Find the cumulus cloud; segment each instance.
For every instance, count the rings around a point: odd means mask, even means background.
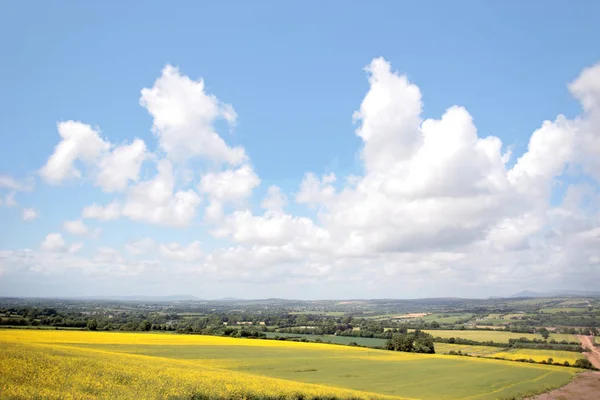
[[[52,252],[65,251],[65,243],[64,239],[61,234],[57,233],[49,233],[45,238],[41,245],[41,248],[46,251]]]
[[[75,243],[68,245],[60,233],[49,233],[42,242],[40,246],[43,251],[50,253],[76,253],[83,247],[83,243]]]
[[[223,204],[228,203],[236,205],[243,204],[246,199],[251,195],[252,190],[260,184],[260,180],[253,170],[251,166],[246,164],[234,170],[231,169],[215,173],[207,173],[202,176],[199,186],[199,190],[210,198],[210,204],[205,213],[207,220],[217,220],[222,216],[223,210]]]
[[[143,162],[148,156],[148,154],[145,143],[141,139],[136,139],[130,144],[125,144],[117,147],[111,152],[105,155],[99,162],[98,166],[99,170],[95,182],[107,192],[121,191],[126,187],[129,181],[138,181],[141,167]]]
[[[4,188],[8,189],[12,191],[29,191],[33,189],[34,183],[32,179],[24,181],[20,181],[9,175],[4,174],[0,174],[0,188]]]
[[[100,137],[99,131],[84,123],[77,121],[67,121],[58,123],[58,130],[61,140],[44,166],[40,169],[39,173],[48,183],[56,185],[70,179],[83,177],[80,164],[86,167],[86,171],[94,178],[97,185],[107,192],[111,192],[123,190],[129,181],[137,181],[142,163],[148,156],[145,143],[140,139],[136,139],[130,144],[125,144],[115,147],[107,140]]]
[[[271,185],[268,189],[267,194],[261,203],[261,207],[266,210],[271,211],[282,212],[284,207],[288,204],[288,199],[286,195],[281,191],[281,188],[276,185]]]
[[[168,65],[163,69],[161,77],[157,79],[152,88],[146,88],[141,91],[140,104],[145,107],[153,118],[153,131],[157,137],[161,148],[165,151],[170,159],[180,161],[191,157],[200,156],[215,162],[236,165],[240,164],[247,159],[244,149],[240,147],[231,147],[215,132],[214,123],[221,118],[231,125],[235,123],[237,116],[232,106],[221,102],[216,96],[206,93],[203,79],[195,81],[186,76],[182,75],[176,67]]]
[[[82,220],[75,220],[71,221],[65,221],[63,225],[64,229],[71,234],[76,235],[83,235],[87,234],[89,231],[88,225],[87,227]]]
[[[400,273],[443,273],[459,281],[465,281],[466,271],[491,283],[508,282],[513,275],[532,276],[542,268],[535,255],[551,246],[562,254],[547,265],[549,270],[565,275],[572,266],[565,260],[580,259],[572,249],[557,245],[558,238],[574,234],[564,231],[566,223],[550,216],[559,212],[550,206],[551,191],[568,166],[600,158],[600,152],[593,146],[582,145],[582,139],[591,140],[582,132],[599,131],[590,121],[596,112],[596,73],[600,78],[600,69],[586,70],[569,88],[581,100],[586,114],[574,120],[559,115],[553,122],[547,121],[532,134],[527,151],[509,168],[510,153],[498,137],[480,137],[468,111],[460,106],[449,107],[440,119],[424,119],[421,114],[422,103],[420,90],[404,76],[395,72],[384,59],[376,59],[366,68],[371,86],[353,119],[360,124],[356,132],[363,142],[361,151],[366,173],[335,187],[336,177],[332,174],[319,177],[312,173],[306,174],[295,197],[296,203],[319,208],[318,222],[282,213],[281,209],[256,216],[250,210],[236,211],[224,217],[212,233],[219,238],[227,238],[246,247],[247,251],[264,247],[286,249],[288,254],[302,253],[305,261],[297,261],[297,268],[320,264],[335,277],[337,268],[349,272],[351,265],[364,265],[364,272],[382,264],[380,270],[391,276]],[[515,267],[510,268],[483,262],[476,264],[474,254],[492,254]],[[587,213],[587,225],[597,223],[597,209],[592,216]],[[597,251],[588,248],[587,259],[596,259]],[[517,265],[524,267],[516,272]]]
[[[38,214],[35,209],[29,208],[24,208],[22,213],[22,217],[24,221],[30,221],[36,219],[38,216]]]
[[[17,201],[15,199],[16,191],[15,193],[14,191],[7,194],[4,199],[4,205],[8,207],[14,207],[18,205]]]
[[[188,262],[192,262],[197,261],[201,259],[202,255],[201,249],[199,241],[194,241],[186,246],[178,243],[174,242],[167,244],[160,244],[159,251],[161,256],[167,259],[175,261]]]
[[[544,122],[531,134],[526,151],[510,164],[511,153],[498,137],[480,135],[470,113],[463,106],[451,105],[438,117],[424,118],[421,90],[382,58],[376,58],[366,68],[369,87],[353,116],[361,145],[358,150],[364,167],[362,174],[349,177],[307,172],[292,197],[294,204],[288,205],[287,195],[276,185],[270,187],[260,205],[263,210],[257,213],[250,197],[261,181],[242,147],[231,147],[215,132],[214,123],[221,118],[233,125],[236,117],[232,108],[206,92],[203,80],[193,81],[168,65],[152,88],[143,90],[140,101],[153,118],[153,129],[166,158],[158,159],[155,177],[139,182],[139,166],[150,157],[142,141],[116,147],[101,139],[97,131],[70,121],[71,126],[58,127],[63,139],[40,173],[51,183],[81,175],[79,168],[90,164],[95,182],[106,191],[122,191],[122,198],[103,206],[94,204],[83,209],[82,218],[109,220],[123,216],[133,220],[180,227],[189,225],[195,217],[203,194],[208,200],[203,223],[217,241],[203,253],[199,242],[160,244],[149,238],[124,245],[130,255],[149,254],[155,247],[161,263],[149,265],[130,262],[117,250],[103,248],[86,264],[89,270],[121,274],[129,268],[137,273],[152,271],[167,279],[167,272],[210,275],[213,279],[262,284],[289,282],[314,285],[332,283],[369,290],[394,296],[401,290],[428,290],[434,296],[436,282],[482,294],[482,284],[510,292],[530,281],[549,287],[591,287],[600,283],[597,267],[600,262],[600,192],[600,64],[584,70],[568,89],[582,103],[583,113],[574,119],[561,115]],[[210,172],[200,171],[197,192],[189,187],[194,178],[186,165],[176,173],[173,166],[194,157],[215,162]],[[41,247],[46,252],[68,253],[70,248],[59,233],[48,234]],[[101,171],[120,171],[122,177],[113,179],[112,173]],[[11,260],[30,254],[10,254]],[[72,230],[82,231],[81,226],[72,225]]]
[[[150,238],[145,238],[140,240],[129,243],[125,245],[125,249],[132,255],[142,255],[147,253],[151,251],[151,250],[155,245],[155,241]]]
[[[160,160],[157,166],[157,174],[153,179],[136,184],[128,189],[126,200],[121,211],[122,215],[134,220],[174,226],[186,226],[195,217],[197,208],[201,201],[200,197],[194,190],[175,190],[175,182],[172,169],[172,164],[167,160]]]
[[[74,163],[78,161],[89,164],[93,164],[97,162],[100,155],[110,148],[110,143],[101,138],[98,131],[95,130],[90,126],[81,122],[71,120],[58,123],[58,132],[61,138],[59,144],[55,147],[54,152],[39,172],[42,177],[49,183],[54,184],[59,184],[65,180],[71,178],[78,178],[82,176],[82,172]]]
[[[82,218],[97,219],[102,221],[113,220],[119,218],[121,214],[121,206],[117,201],[109,203],[105,206],[102,206],[94,203],[94,204],[85,207],[82,212]]]

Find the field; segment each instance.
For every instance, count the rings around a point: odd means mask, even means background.
[[[461,313],[457,314],[434,314],[423,317],[422,320],[426,322],[431,322],[435,321],[441,324],[453,324],[462,319],[468,319],[472,318],[473,314],[467,313]]]
[[[543,339],[541,335],[528,333],[518,333],[503,331],[467,330],[427,330],[426,332],[436,337],[447,338],[462,338],[480,342],[489,341],[493,341],[499,343],[508,343],[509,339],[515,339],[523,337],[530,339]],[[574,335],[562,334],[556,334],[552,333],[549,338],[559,341],[564,340],[576,342],[578,341]]]
[[[452,356],[403,353],[335,345],[227,338],[207,336],[93,332],[5,330],[0,332],[0,386],[3,398],[127,398],[144,399],[167,398],[175,399],[264,398],[298,398],[300,393],[306,398],[382,398],[491,399],[518,396],[559,386],[569,381],[577,370],[569,368]]]
[[[304,338],[312,342],[316,341],[318,339],[326,343],[328,342],[336,344],[341,344],[346,345],[352,342],[356,343],[361,346],[374,347],[380,347],[385,345],[388,339],[372,338],[367,338],[346,336],[324,335],[303,334],[277,333],[268,332],[264,334],[269,338],[281,337]]]
[[[574,342],[579,343],[579,341],[575,335],[571,334],[563,334],[551,333],[549,339],[553,339],[559,342],[561,341]]]
[[[497,357],[511,360],[524,359],[532,359],[537,362],[551,358],[553,359],[553,362],[563,363],[567,360],[570,364],[574,364],[576,360],[584,358],[581,353],[565,351],[551,350],[523,349],[506,349],[489,346],[463,345],[439,343],[435,343],[436,354],[447,354],[451,351],[460,351],[474,356],[493,357]]]
[[[582,313],[587,311],[587,308],[579,308],[565,307],[563,308],[542,308],[538,311],[545,313],[556,313],[565,312],[578,313]]]

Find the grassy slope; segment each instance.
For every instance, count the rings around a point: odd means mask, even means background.
[[[243,382],[249,382],[249,388],[260,389],[257,383],[264,382],[267,391],[272,392],[279,382],[282,392],[289,385],[289,393],[298,390],[335,393],[340,388],[413,398],[457,399],[461,398],[493,399],[537,391],[567,383],[574,373],[573,369],[451,356],[410,354],[341,346],[213,337],[146,334],[41,331],[0,331],[0,340],[29,349],[29,354],[45,345],[54,352],[66,352],[71,366],[87,362],[98,362],[97,366],[61,371],[60,356],[46,365],[53,370],[52,377],[80,375],[79,379],[54,378],[66,385],[81,382],[80,386],[90,385],[90,396],[102,394],[101,387],[112,388],[119,374],[130,374],[124,381],[137,383],[135,394],[142,398],[161,397],[170,386],[164,383],[169,382],[182,390],[194,390],[194,382],[201,388],[223,388],[227,379],[231,379],[233,388],[244,387]],[[45,379],[45,368],[35,374],[39,361],[27,363],[15,369],[6,360],[0,364],[9,369],[0,374],[0,382],[32,369],[31,378],[21,382],[34,388],[51,385],[53,381]],[[163,371],[173,371],[161,378],[162,382],[153,382],[152,376],[160,377]],[[38,351],[37,357],[46,356],[49,351]],[[260,377],[268,377],[287,381],[271,381]],[[204,378],[193,376],[200,371],[205,374]],[[2,352],[0,358],[5,357],[7,352]],[[35,375],[42,381],[35,382]],[[118,365],[116,373],[112,365]],[[186,377],[181,383],[178,377]]]
[[[495,357],[499,357],[512,360],[521,359],[532,359],[538,362],[552,358],[554,362],[564,363],[566,361],[572,364],[578,359],[585,358],[581,353],[565,351],[526,349],[511,349],[507,350],[498,347],[484,346],[476,346],[451,344],[439,343],[435,343],[436,352],[439,354],[446,354],[453,350],[454,351],[460,350],[474,356]]]

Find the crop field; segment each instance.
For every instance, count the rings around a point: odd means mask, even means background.
[[[467,330],[427,330],[426,332],[436,337],[447,338],[462,338],[481,342],[486,341],[492,341],[500,343],[508,343],[508,340],[512,338],[518,338],[525,337],[529,339],[542,339],[542,336],[537,334],[523,333],[517,333],[502,331]]]
[[[440,343],[435,343],[436,354],[448,354],[451,350],[456,352],[459,350],[464,353],[475,356],[490,357],[497,357],[510,360],[525,359],[532,359],[538,363],[551,357],[554,362],[563,363],[567,360],[570,364],[574,364],[576,360],[584,358],[581,353],[566,351],[529,349],[506,349],[498,347],[489,346],[463,345]]]
[[[524,337],[528,339],[543,339],[542,335],[529,333],[519,333],[503,331],[468,330],[427,330],[425,331],[435,337],[448,338],[462,338],[480,342],[489,341],[493,341],[499,343],[508,343],[509,339],[515,339]],[[552,333],[549,338],[559,341],[564,340],[577,342],[577,338],[573,335],[563,334],[556,334]]]
[[[473,317],[473,314],[467,313],[459,313],[455,314],[434,314],[423,317],[422,320],[426,322],[431,322],[435,321],[441,324],[453,324],[462,319],[469,319]]]
[[[333,345],[188,335],[55,331],[0,330],[0,386],[3,398],[65,398],[196,399],[243,398],[249,399],[294,398],[332,398],[491,399],[520,396],[563,385],[578,371],[569,368],[452,356],[406,353]]]
[[[303,338],[313,342],[318,339],[325,343],[329,342],[335,344],[340,344],[347,345],[352,342],[356,343],[361,346],[374,347],[380,347],[385,345],[388,339],[374,338],[367,338],[346,336],[326,335],[300,334],[266,332],[266,336],[269,338],[282,337],[299,338]]]
[[[554,308],[550,307],[552,308],[542,308],[538,311],[545,313],[558,313],[562,312],[579,313],[583,313],[587,311],[587,308],[576,308],[570,307],[558,308]]]
[[[553,339],[559,342],[561,341],[574,342],[579,343],[579,341],[575,335],[571,334],[563,334],[551,333],[549,339]]]

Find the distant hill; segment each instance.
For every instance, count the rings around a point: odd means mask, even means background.
[[[539,292],[526,290],[515,294],[509,297],[515,298],[519,297],[542,298],[550,297],[567,296],[600,296],[600,291],[571,290],[567,290],[550,292]]]
[[[95,296],[77,297],[72,299],[87,300],[101,300],[124,301],[138,301],[145,302],[143,301],[162,302],[187,301],[197,300],[203,300],[191,295],[182,295],[160,296],[134,296]]]

